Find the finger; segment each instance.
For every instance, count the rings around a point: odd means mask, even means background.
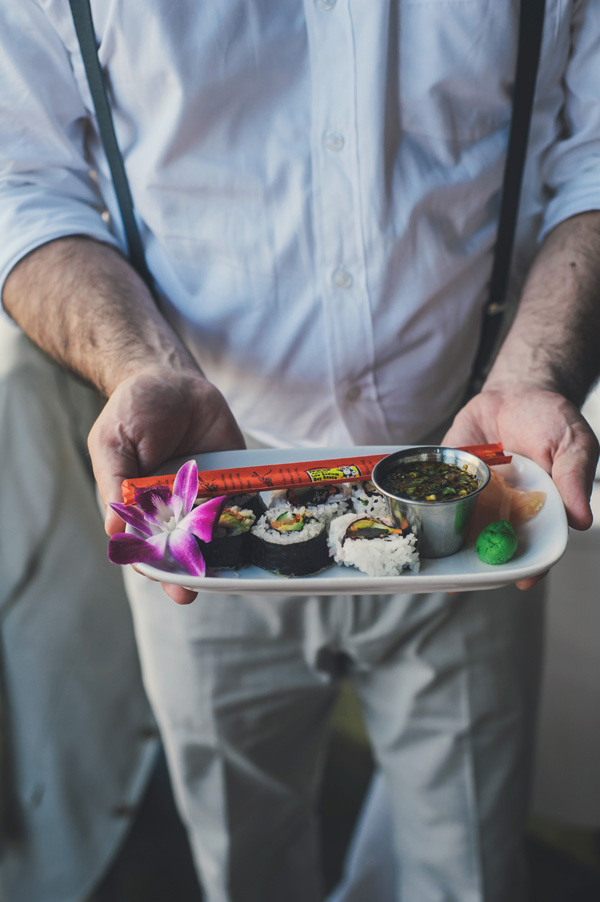
[[[489,440],[487,433],[477,424],[472,422],[465,417],[455,422],[442,439],[441,445],[453,448],[479,444],[486,444]]]
[[[543,573],[518,581],[514,584],[520,589],[526,591],[532,588],[547,575],[548,571],[544,571]]]
[[[194,601],[198,593],[188,589],[171,584],[161,582],[161,586],[167,595],[178,604],[188,604]],[[144,574],[140,574],[151,581],[157,582],[159,581]],[[134,565],[131,565],[136,572],[141,573],[141,571]]]
[[[198,593],[186,588],[166,583],[161,583],[161,585],[166,594],[177,604],[184,605],[192,603],[196,598]]]
[[[460,447],[472,444],[482,444],[499,441],[496,422],[497,398],[489,392],[485,397],[480,394],[471,399],[457,414],[442,440],[441,444],[452,447]]]
[[[121,482],[127,478],[132,478],[139,475],[139,467],[135,453],[129,444],[116,440],[108,430],[104,430],[102,422],[98,420],[90,432],[88,443],[94,474],[105,512],[105,531],[110,536],[124,529],[124,524],[122,520],[109,506],[110,502],[123,502]]]
[[[142,573],[139,569],[135,564],[131,565],[134,570],[141,575],[145,576],[145,578],[150,580],[151,581],[159,582],[158,581],[160,580],[157,580]]]
[[[590,502],[594,482],[598,452],[597,442],[593,434],[586,430],[579,433],[571,442],[559,448],[552,463],[552,478],[564,502],[569,526],[579,530],[585,530],[591,526],[593,518]]]
[[[139,476],[136,462],[129,464],[122,455],[105,453],[93,458],[94,472],[100,496],[104,506],[105,516],[105,531],[110,536],[119,531],[123,531],[124,527],[123,521],[115,511],[109,506],[111,502],[116,503],[123,503],[122,485],[123,479]]]
[[[106,534],[110,537],[116,533],[125,531],[125,522],[107,505],[105,505],[105,521],[104,526]]]

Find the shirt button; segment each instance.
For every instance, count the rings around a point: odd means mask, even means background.
[[[332,9],[336,4],[337,0],[315,0],[316,6],[321,9],[327,11]]]
[[[332,278],[334,285],[340,288],[347,289],[351,287],[353,283],[353,279],[351,274],[347,271],[342,269],[337,269],[333,274]]]
[[[325,136],[324,143],[327,150],[334,152],[339,152],[343,149],[345,142],[344,137],[339,133],[334,131],[329,133]]]
[[[360,398],[361,394],[361,388],[357,385],[352,385],[346,392],[345,398],[349,402],[355,402]]]

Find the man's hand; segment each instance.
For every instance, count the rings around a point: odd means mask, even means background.
[[[569,525],[580,530],[588,529],[592,522],[592,513],[589,505],[599,450],[598,443],[592,431],[576,407],[559,394],[545,390],[520,390],[513,386],[505,389],[485,389],[477,395],[458,413],[442,444],[457,446],[501,441],[506,450],[524,455],[540,465],[553,479],[565,505]],[[530,588],[541,576],[517,582],[519,588]]]
[[[106,513],[105,527],[108,536],[123,529],[123,523],[115,512],[108,506],[109,502],[122,501],[121,486],[123,479],[151,474],[170,458],[212,451],[244,448],[243,437],[222,395],[198,372],[189,371],[181,372],[155,367],[150,367],[123,381],[112,394],[90,433],[88,443],[95,475]],[[178,586],[162,584],[165,591],[177,603],[190,603],[197,595]]]
[[[107,506],[110,501],[121,501],[121,480],[151,473],[172,457],[244,447],[243,437],[221,393],[205,379],[196,361],[158,309],[151,292],[123,256],[112,247],[81,236],[70,236],[43,244],[18,262],[6,280],[2,297],[7,310],[37,344],[54,359],[96,387],[108,400],[89,437],[90,454],[106,513],[106,529],[110,536],[124,527],[121,521]],[[171,585],[165,590],[178,603],[190,602],[196,594]]]
[[[481,393],[474,397],[458,414],[443,442],[451,446],[500,441],[508,451],[522,454],[539,464],[553,479],[564,502],[570,527],[586,530],[593,523],[589,502],[598,456],[598,441],[579,411],[588,391],[600,374],[597,349],[600,332],[600,211],[591,211],[565,220],[546,236],[531,267],[513,324],[497,356]],[[534,578],[516,584],[527,589],[538,580]]]

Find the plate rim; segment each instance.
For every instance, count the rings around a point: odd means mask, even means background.
[[[563,502],[550,476],[534,461],[514,452],[505,451],[513,457],[512,463],[499,468],[512,467],[511,474],[532,471],[542,484],[533,486],[546,492],[545,508],[557,508],[552,513],[554,533],[553,552],[533,569],[531,563],[497,565],[491,571],[480,570],[467,573],[428,573],[423,571],[390,577],[371,577],[352,568],[333,564],[322,573],[303,577],[281,577],[274,574],[244,578],[244,571],[217,571],[202,577],[194,577],[184,573],[169,573],[149,564],[135,563],[135,570],[150,579],[185,587],[197,592],[215,592],[221,594],[335,595],[344,594],[419,594],[429,592],[491,589],[505,586],[545,571],[556,564],[564,554],[568,540],[568,525]],[[352,446],[248,449],[188,455],[166,462],[156,475],[174,472],[185,461],[195,459],[200,469],[215,469],[245,465],[238,461],[252,458],[252,464],[256,464],[258,456],[266,462],[298,461],[392,452],[413,445],[360,445]],[[508,478],[509,483],[515,484],[514,478]],[[127,532],[135,532],[128,525]]]

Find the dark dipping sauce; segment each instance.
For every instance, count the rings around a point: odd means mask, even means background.
[[[477,479],[459,466],[441,461],[424,460],[407,462],[398,466],[385,477],[383,488],[391,494],[417,501],[451,501],[472,493],[479,487]]]

